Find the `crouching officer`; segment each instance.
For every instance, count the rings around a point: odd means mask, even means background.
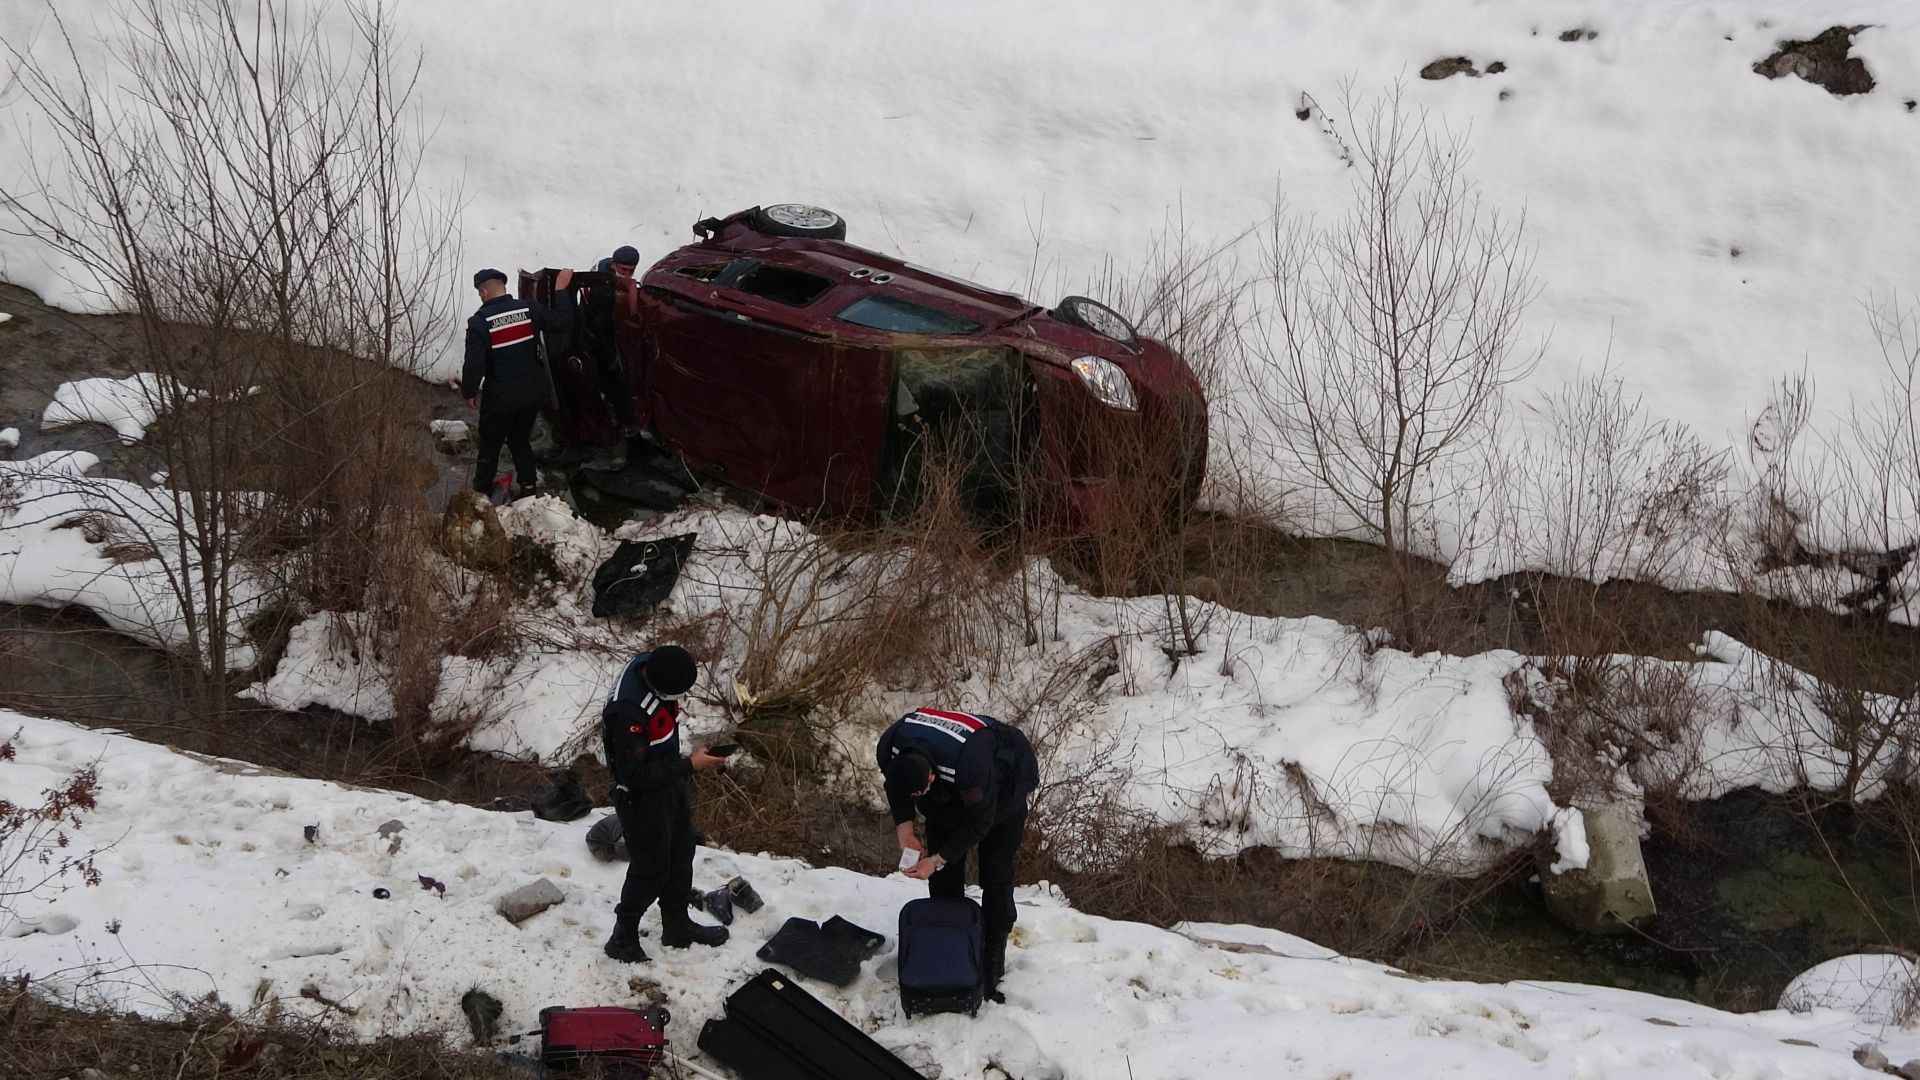
[[[717,947],[729,939],[726,928],[693,924],[688,912],[695,844],[691,812],[691,772],[723,766],[725,760],[696,749],[688,759],[680,754],[678,699],[694,686],[697,664],[684,649],[668,644],[635,656],[624,668],[603,711],[602,735],[606,759],[613,778],[612,799],[629,850],[629,865],[605,954],[621,962],[646,962],[649,958],[638,941],[638,923],[645,910],[657,901],[661,910],[661,944],[680,949],[695,943]]]
[[[1024,836],[1029,798],[1038,786],[1038,763],[1028,739],[1016,728],[986,716],[921,707],[891,724],[878,740],[877,759],[901,848],[922,851],[914,832],[915,809],[926,819],[926,852],[906,874],[929,882],[930,896],[963,897],[968,851],[978,846],[986,938],[987,998],[1003,1003],[998,987],[1004,973],[1008,939],[1017,917],[1013,896],[1015,861]]]

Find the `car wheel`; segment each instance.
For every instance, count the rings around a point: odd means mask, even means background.
[[[847,223],[838,214],[825,209],[808,205],[787,203],[761,207],[753,212],[750,223],[755,230],[767,235],[835,240],[845,240]]]

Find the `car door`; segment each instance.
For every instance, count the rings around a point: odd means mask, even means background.
[[[790,505],[809,506],[832,502],[823,487],[827,467],[834,345],[829,336],[804,330],[804,320],[781,308],[799,309],[794,292],[775,299],[751,292],[756,260],[739,260],[741,264],[689,296],[685,291],[662,295],[651,305],[653,353],[647,375],[649,408],[656,431],[677,451],[726,482]],[[822,277],[820,293],[830,284]]]

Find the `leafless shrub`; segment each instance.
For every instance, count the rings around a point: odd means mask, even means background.
[[[0,192],[15,233],[41,242],[85,275],[103,302],[134,312],[142,332],[135,357],[155,423],[137,448],[164,476],[156,488],[71,477],[68,485],[115,522],[122,539],[160,554],[148,567],[171,602],[153,618],[176,623],[207,674],[200,689],[209,712],[225,707],[241,619],[277,594],[329,609],[361,606],[401,521],[418,511],[419,399],[393,381],[424,364],[446,314],[450,216],[416,186],[421,147],[411,93],[419,62],[405,55],[379,5],[296,14],[274,0],[126,0],[98,33],[107,71],[90,70],[79,58],[88,52],[55,12],[52,24],[70,67],[9,45],[17,87],[54,139],[31,163],[32,182]],[[352,22],[352,43],[336,49],[329,28],[339,18]]]
[[[1262,453],[1307,482],[1314,513],[1386,546],[1400,580],[1403,610],[1412,606],[1406,554],[1440,524],[1433,517],[1442,505],[1474,507],[1492,499],[1488,478],[1484,453],[1497,437],[1505,388],[1529,372],[1539,354],[1520,351],[1520,319],[1537,290],[1522,219],[1512,221],[1485,205],[1467,170],[1466,140],[1437,130],[1395,90],[1370,102],[1346,95],[1347,129],[1357,160],[1353,209],[1332,227],[1286,218],[1277,209],[1262,239],[1264,297],[1245,358],[1247,397],[1272,434]],[[1467,545],[1486,524],[1469,520],[1449,523]]]
[[[1517,504],[1513,516],[1515,553],[1529,567],[1597,585],[1619,578],[1666,583],[1679,560],[1707,549],[1723,534],[1728,505],[1726,485],[1730,465],[1726,451],[1712,451],[1688,429],[1647,415],[1641,398],[1627,396],[1624,381],[1605,368],[1529,402],[1532,432],[1518,442],[1509,471]]]
[[[38,801],[18,804],[0,797],[0,932],[6,931],[18,916],[18,906],[26,900],[70,888],[70,878],[86,886],[98,885],[101,877],[93,862],[99,849],[75,846],[71,834],[83,828],[85,813],[94,809],[98,782],[97,771],[90,765],[78,768],[60,780],[58,786],[41,792]],[[0,738],[0,767],[10,766],[16,758],[16,731],[11,739]]]

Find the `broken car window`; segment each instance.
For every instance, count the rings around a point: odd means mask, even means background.
[[[811,303],[832,286],[828,279],[799,271],[773,266],[760,265],[754,268],[739,278],[735,287],[744,292],[790,306],[800,307]]]

